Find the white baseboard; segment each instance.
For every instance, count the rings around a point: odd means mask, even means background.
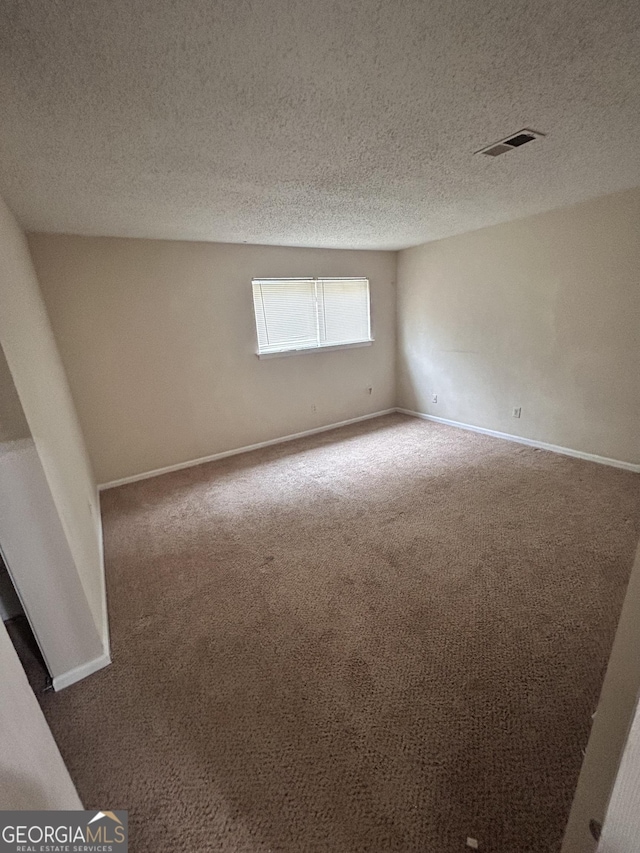
[[[273,439],[251,445],[245,446],[153,470],[107,482],[98,486],[100,492],[111,488],[136,482],[210,462],[298,439],[339,428],[363,421],[376,418],[397,412],[396,407],[361,416]]]
[[[55,676],[52,681],[54,690],[59,691],[87,677],[110,664],[111,660],[110,656],[105,653],[99,657],[78,666],[58,676]]]
[[[104,652],[109,658],[110,654],[110,638],[109,617],[107,601],[106,582],[106,571],[104,555],[104,534],[100,504],[100,492],[96,487],[96,496],[98,511],[97,527],[98,537],[99,562],[101,573],[102,614],[101,636]]]
[[[573,457],[619,468],[640,474],[640,465],[572,449],[518,436],[455,421],[402,408],[396,408],[397,412],[414,417],[447,425],[495,437]]]
[[[306,437],[397,412],[403,414],[503,439],[546,450],[635,472],[640,474],[640,465],[593,454],[493,430],[398,407],[376,412],[339,422],[330,424],[258,443],[229,450],[122,478],[98,485],[100,491],[144,480],[218,460]]]

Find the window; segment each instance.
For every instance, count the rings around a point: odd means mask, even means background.
[[[371,343],[369,295],[369,282],[367,278],[299,278],[295,279],[254,279],[252,283],[259,355]]]

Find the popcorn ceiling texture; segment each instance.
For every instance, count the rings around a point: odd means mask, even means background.
[[[407,0],[401,3],[390,0],[214,0],[4,0],[0,13],[0,190],[26,230],[86,234],[348,248],[398,248],[516,218],[640,184],[640,4],[635,0]],[[549,137],[493,160],[472,152],[528,125]]]
[[[640,531],[640,475],[422,421],[395,415],[107,491],[103,503],[113,665],[60,693],[41,697],[46,716],[86,807],[128,808],[134,853],[462,853],[470,835],[486,853],[558,853]]]

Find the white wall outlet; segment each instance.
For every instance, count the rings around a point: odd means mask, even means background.
[[[521,407],[514,407],[512,410],[512,417],[516,418],[520,418],[521,416]]]
[[[312,404],[311,409],[312,412],[317,412],[317,406],[314,404]]]
[[[438,401],[438,395],[436,394],[432,394],[432,403],[437,403]]]

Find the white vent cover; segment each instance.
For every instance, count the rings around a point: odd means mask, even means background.
[[[525,128],[510,136],[478,151],[475,153],[484,154],[493,157],[501,155],[541,138],[544,138],[545,134],[540,133],[527,128]]]

